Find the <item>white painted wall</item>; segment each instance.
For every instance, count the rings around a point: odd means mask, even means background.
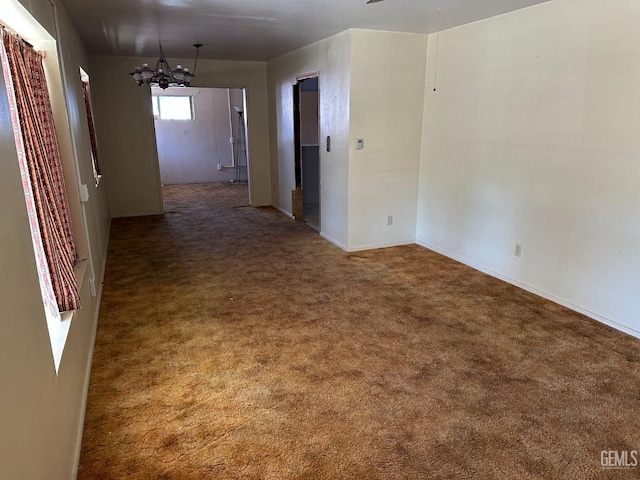
[[[236,171],[232,168],[233,162],[232,145],[229,140],[232,135],[232,122],[238,123],[237,113],[232,108],[234,104],[230,94],[230,89],[214,88],[169,88],[164,91],[158,88],[153,93],[157,95],[188,95],[192,97],[194,116],[194,120],[172,120],[154,119],[160,175],[162,184],[178,184],[220,182],[228,182],[236,178]],[[218,171],[218,164],[228,167]]]
[[[352,29],[269,62],[268,69],[274,114],[272,171],[277,172],[277,206],[286,212],[291,213],[291,190],[295,188],[292,87],[298,76],[319,71],[320,123],[321,235],[348,251],[415,242],[416,208],[421,141],[427,36]],[[355,139],[365,138],[365,150],[355,150]],[[326,151],[326,137],[331,135],[331,152]],[[387,215],[393,215],[393,225],[387,225]]]
[[[271,116],[272,160],[272,182],[274,205],[291,215],[291,192],[295,187],[293,121],[293,87],[299,76],[319,72],[320,125],[321,235],[340,246],[346,249],[348,234],[347,202],[348,197],[349,90],[350,86],[349,67],[351,33],[347,31],[268,62],[268,68]],[[331,152],[326,151],[326,136],[331,136]]]
[[[78,459],[84,412],[84,401],[89,378],[90,364],[100,298],[92,298],[88,284],[91,275],[86,273],[80,287],[82,308],[75,313],[67,339],[58,376],[55,371],[37,275],[11,124],[4,87],[0,85],[0,201],[2,207],[2,221],[0,225],[0,296],[2,311],[0,317],[0,445],[0,477],[10,479],[73,479]],[[74,222],[75,232],[82,242],[85,254],[91,252],[95,266],[96,284],[99,290],[103,276],[110,219],[105,190],[107,175],[96,189],[93,180],[89,139],[79,73],[80,66],[92,75],[85,50],[63,7],[58,5],[60,23],[58,41],[64,55],[67,79],[65,97],[60,94],[61,86],[53,87],[59,97],[54,99],[55,104],[67,104],[66,116],[61,115],[68,128],[60,128],[59,134],[64,142],[63,153],[71,174],[66,178],[73,202],[78,206],[77,183],[88,184],[89,200],[85,205],[89,242],[84,236],[82,225]],[[24,0],[25,8],[54,36],[56,31],[49,0]],[[15,2],[4,0],[0,20],[17,29],[5,16]],[[77,172],[74,166],[73,152],[69,130],[76,138]],[[55,58],[52,51],[46,59]]]
[[[322,43],[320,51],[320,70],[319,83],[320,111],[320,217],[321,235],[344,249],[348,244],[348,220],[349,145],[350,71],[349,67],[351,44],[351,32],[347,31],[333,37]],[[326,151],[326,138],[331,137],[330,153]]]
[[[427,36],[423,35],[353,29],[351,33],[350,87],[349,180],[349,251],[415,243],[416,210],[424,97]],[[355,147],[357,138],[364,138],[364,148],[358,151]],[[388,225],[388,216],[393,216],[392,225]]]
[[[420,243],[593,316],[640,336],[640,162],[637,157],[640,150],[640,43],[636,41],[640,17],[640,3],[632,1],[557,0],[440,33],[437,93],[432,91],[435,68],[435,40],[429,43],[428,68],[418,209],[417,238]],[[515,242],[523,244],[522,258],[514,257]]]
[[[155,64],[156,58],[105,56],[91,56],[91,63],[93,70],[92,83],[97,120],[100,124],[99,135],[109,178],[109,199],[111,212],[114,217],[160,214],[163,210],[153,117],[151,110],[150,88],[138,87],[129,76],[123,73],[142,63]],[[248,125],[249,179],[250,200],[253,206],[271,205],[269,130],[266,67],[264,62],[225,61],[200,59],[198,63],[197,76],[191,85],[198,87],[245,88],[246,103],[245,119]],[[193,59],[169,59],[171,64],[193,65]]]

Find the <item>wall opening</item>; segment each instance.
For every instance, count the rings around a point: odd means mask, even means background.
[[[151,89],[158,159],[161,185],[195,184],[204,183],[244,183],[248,186],[249,157],[247,147],[246,101],[245,90],[241,88],[168,88],[164,90],[156,87]]]
[[[308,225],[316,230],[320,231],[320,161],[319,138],[319,82],[318,75],[300,78],[294,89],[294,101],[295,105],[294,126],[296,149],[296,187],[302,190],[302,218]]]

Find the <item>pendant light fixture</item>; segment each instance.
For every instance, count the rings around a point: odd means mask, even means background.
[[[192,44],[196,49],[193,71],[191,71],[187,68],[183,68],[179,63],[173,71],[167,60],[160,41],[159,44],[160,56],[153,71],[146,62],[142,67],[136,66],[134,71],[130,73],[138,86],[147,85],[154,87],[159,87],[164,90],[169,87],[189,87],[192,80],[195,76],[200,47],[202,47],[201,43]]]

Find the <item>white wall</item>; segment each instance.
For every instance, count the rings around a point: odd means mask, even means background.
[[[86,273],[80,287],[82,308],[74,313],[58,376],[55,370],[38,280],[13,134],[4,87],[0,86],[0,201],[2,207],[2,221],[0,227],[0,301],[3,310],[0,319],[0,430],[0,477],[10,479],[72,479],[77,462],[83,423],[84,403],[100,298],[91,297],[89,289],[90,275]],[[110,222],[104,188],[107,178],[96,188],[93,182],[89,139],[79,73],[80,66],[90,73],[86,52],[64,10],[59,6],[60,20],[58,41],[63,50],[67,77],[66,98],[55,98],[54,104],[66,99],[69,126],[59,133],[67,145],[63,149],[65,163],[74,166],[70,145],[69,128],[75,137],[78,163],[66,179],[74,202],[78,202],[77,183],[88,184],[90,197],[84,205],[87,219],[89,242],[84,236],[83,227],[74,222],[75,233],[94,260],[97,287],[101,285]],[[55,30],[51,6],[48,0],[32,0],[24,2],[28,10],[55,36]],[[0,19],[12,26],[5,17],[10,2],[6,1],[0,14]]]
[[[348,235],[347,230],[349,109],[349,70],[351,33],[347,31],[268,62],[268,71],[271,115],[272,161],[272,181],[274,205],[286,212],[291,213],[291,190],[295,189],[293,121],[293,87],[299,76],[319,72],[320,123],[321,235],[346,249]],[[326,151],[326,136],[331,136],[331,152]]]
[[[363,30],[351,30],[350,88],[349,183],[349,229],[348,250],[360,250],[402,244],[415,243],[416,205],[420,159],[424,94],[427,36],[421,35]],[[355,147],[357,138],[364,139],[364,148],[358,151]],[[392,225],[388,225],[388,216],[392,216]]]
[[[352,29],[269,62],[268,71],[273,113],[272,146],[272,171],[278,174],[273,183],[277,186],[277,207],[291,213],[291,190],[295,188],[292,87],[298,76],[319,72],[320,128],[321,235],[348,251],[415,242],[416,204],[420,156],[427,36]],[[355,138],[365,138],[364,150],[355,150]],[[331,135],[331,152],[326,151],[326,137]],[[387,225],[388,215],[393,215],[393,225]]]
[[[229,142],[232,135],[232,122],[238,124],[238,115],[234,109],[229,89],[215,88],[170,88],[164,91],[157,89],[156,95],[188,95],[192,97],[194,116],[193,120],[171,120],[155,118],[156,139],[161,181],[162,184],[176,184],[218,182],[227,182],[236,179],[235,168],[224,168],[233,166],[233,145]],[[218,164],[223,165],[223,170],[218,170]]]
[[[155,64],[156,58],[105,56],[91,56],[91,63],[93,70],[92,83],[97,120],[100,124],[99,135],[109,178],[109,199],[112,216],[119,217],[158,214],[162,213],[162,202],[153,117],[151,111],[150,88],[138,87],[127,73],[134,67],[143,63]],[[250,169],[250,199],[253,206],[271,205],[270,160],[266,64],[261,62],[225,61],[200,59],[193,87],[245,88],[247,102],[245,116],[248,127],[248,146]],[[171,64],[192,65],[194,59],[169,59]]]
[[[640,43],[636,41],[640,17],[640,4],[634,1],[557,0],[440,33],[437,93],[431,90],[435,72],[435,41],[429,42],[429,48],[417,231],[418,242],[601,319],[640,335],[640,163],[637,156],[640,151]],[[514,257],[515,242],[523,244],[522,258]]]

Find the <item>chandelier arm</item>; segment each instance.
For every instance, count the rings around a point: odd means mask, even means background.
[[[151,70],[146,63],[141,67],[137,67],[131,73],[137,85],[141,86],[144,84],[164,89],[175,86],[182,86],[189,87],[192,79],[195,75],[199,54],[199,50],[202,44],[198,43],[192,45],[196,48],[196,53],[193,72],[189,72],[187,68],[183,68],[178,64],[176,70],[172,69],[163,50],[161,41],[158,41],[160,55],[156,63],[155,69]]]
[[[194,44],[194,45],[196,48],[196,55],[195,55],[193,71],[194,77],[197,68],[197,64],[199,56],[199,51],[202,44]]]

